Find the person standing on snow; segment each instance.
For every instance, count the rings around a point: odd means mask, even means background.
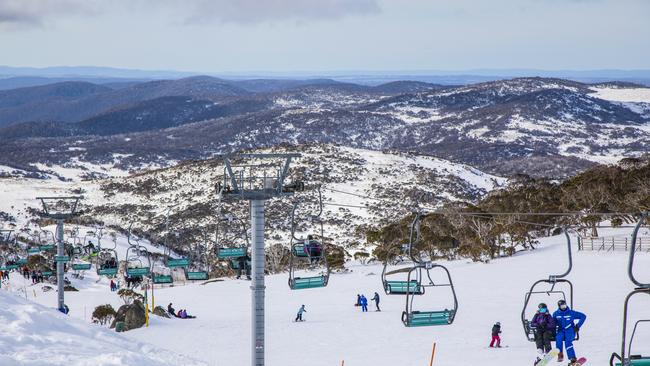
[[[304,312],[307,312],[305,308],[305,305],[303,304],[298,311],[295,321],[295,322],[302,321],[303,321],[303,319],[302,317]]]
[[[552,314],[556,324],[556,346],[560,352],[557,361],[561,363],[564,359],[564,346],[566,346],[566,353],[572,364],[576,363],[577,360],[575,351],[573,346],[573,342],[579,330],[586,320],[586,315],[580,312],[570,309],[564,300],[559,300],[558,305],[559,309]]]
[[[492,329],[492,333],[491,331],[492,336],[491,341],[489,347],[495,347],[495,342],[497,348],[501,348],[501,343],[500,345],[501,340],[499,335],[502,331],[501,330],[501,326],[500,322],[496,322],[493,326]]]
[[[359,307],[357,306],[361,306],[361,295],[359,294],[357,294],[357,299],[355,305],[355,306]]]
[[[361,295],[361,302],[362,312],[366,312],[368,311],[367,304],[368,306],[368,301],[365,295]]]
[[[556,326],[555,320],[550,313],[546,304],[541,302],[538,306],[538,311],[534,316],[530,324],[534,331],[534,336],[537,349],[539,354],[538,361],[541,360],[541,356],[549,352],[552,350],[551,341],[555,338]]]
[[[376,292],[375,291],[374,296],[371,300],[375,302],[376,310],[377,311],[381,311],[380,307],[379,306],[380,298],[378,293]]]

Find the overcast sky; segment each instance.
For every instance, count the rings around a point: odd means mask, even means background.
[[[481,68],[591,69],[650,69],[650,0],[0,0],[0,65],[33,66],[85,65],[211,72],[293,71],[392,70],[461,70]]]

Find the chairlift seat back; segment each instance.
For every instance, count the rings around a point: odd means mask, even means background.
[[[173,283],[173,279],[171,275],[154,275],[153,278],[153,283],[158,284],[168,284]]]
[[[293,290],[304,289],[324,287],[327,285],[327,278],[324,276],[316,276],[314,277],[304,277],[300,278],[300,277],[292,279],[290,286]]]
[[[89,263],[74,263],[76,264],[72,264],[73,271],[74,270],[90,270],[91,268],[91,264]]]
[[[167,267],[172,268],[185,267],[189,266],[189,260],[186,258],[179,258],[177,259],[168,259],[167,262]]]
[[[446,325],[450,324],[453,317],[454,311],[452,310],[444,310],[442,311],[417,311],[409,314],[405,313],[403,315],[403,320],[404,324],[408,327],[426,326],[441,325]]]
[[[247,248],[245,247],[236,247],[232,248],[218,248],[218,251],[217,256],[222,259],[227,258],[232,258],[243,257],[245,256],[247,252]]]
[[[186,272],[186,279],[189,280],[207,280],[208,278],[208,273],[203,271],[190,271]]]
[[[408,293],[411,294],[420,295],[424,293],[423,287],[415,280],[409,281],[386,281],[385,284],[386,292],[389,294],[397,294],[404,295]]]

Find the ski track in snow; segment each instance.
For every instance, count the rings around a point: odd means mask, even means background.
[[[286,274],[266,276],[266,356],[268,365],[298,365],[323,366],[340,365],[343,359],[346,365],[428,365],[432,343],[437,342],[435,365],[530,365],[535,355],[535,345],[526,341],[519,317],[525,293],[533,282],[564,271],[566,264],[564,236],[543,238],[537,250],[495,260],[488,264],[459,260],[446,263],[451,272],[460,304],[456,321],[449,326],[405,328],[400,321],[404,297],[384,295],[380,283],[381,266],[349,263],[350,274],[333,274],[327,288],[296,291],[288,290]],[[117,308],[122,300],[108,290],[108,281],[89,272],[84,280],[71,279],[83,291],[65,293],[73,320],[65,324],[59,321],[62,315],[8,296],[4,284],[1,298],[2,324],[18,324],[21,317],[28,317],[29,327],[3,326],[0,335],[2,357],[13,362],[36,352],[33,348],[42,345],[37,354],[53,354],[52,365],[67,358],[72,365],[85,365],[86,357],[100,360],[99,365],[163,365],[162,360],[136,359],[135,350],[149,350],[148,356],[155,355],[165,358],[169,354],[130,342],[141,341],[202,360],[210,365],[244,365],[249,363],[250,303],[250,282],[230,279],[205,285],[184,283],[155,290],[155,304],[165,306],[172,301],[176,309],[185,308],[198,318],[193,320],[165,319],[152,316],[150,327],[119,334],[97,329],[88,330],[79,322],[88,321],[94,306],[110,303]],[[627,253],[574,252],[574,268],[569,278],[575,285],[575,309],[587,313],[588,318],[576,347],[578,354],[586,356],[592,365],[606,365],[612,351],[619,351],[623,299],[633,287],[626,276]],[[39,285],[25,287],[23,278],[12,273],[10,291],[51,308],[57,302],[54,290],[43,294]],[[450,306],[447,289],[416,298],[416,309],[433,310]],[[368,314],[353,306],[358,292],[370,297],[375,291],[380,292],[382,312],[375,312],[372,302]],[[502,322],[502,341],[509,348],[487,349],[492,323]],[[650,253],[641,253],[637,260],[637,276],[642,279],[650,279]],[[650,329],[640,329],[635,342],[635,350],[648,353]],[[649,299],[641,297],[632,306],[650,319]],[[546,302],[555,311],[557,298],[542,295],[531,301],[531,313],[539,302]],[[307,305],[306,322],[298,324],[291,321],[301,303]],[[601,229],[601,235],[629,236],[630,229]],[[63,333],[67,343],[56,342],[54,334]],[[30,338],[18,338],[24,331],[35,334]],[[109,342],[111,347],[99,347],[98,341]],[[82,337],[88,333],[93,335],[91,342]],[[48,339],[47,343],[37,343],[36,339]],[[110,357],[122,357],[109,364]],[[42,365],[36,361],[23,364]]]

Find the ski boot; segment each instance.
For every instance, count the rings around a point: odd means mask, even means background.
[[[568,366],[579,366],[581,365],[577,362],[577,358],[571,358],[569,362]]]
[[[557,357],[557,362],[563,362],[564,360],[564,354],[561,352],[560,352]]]

